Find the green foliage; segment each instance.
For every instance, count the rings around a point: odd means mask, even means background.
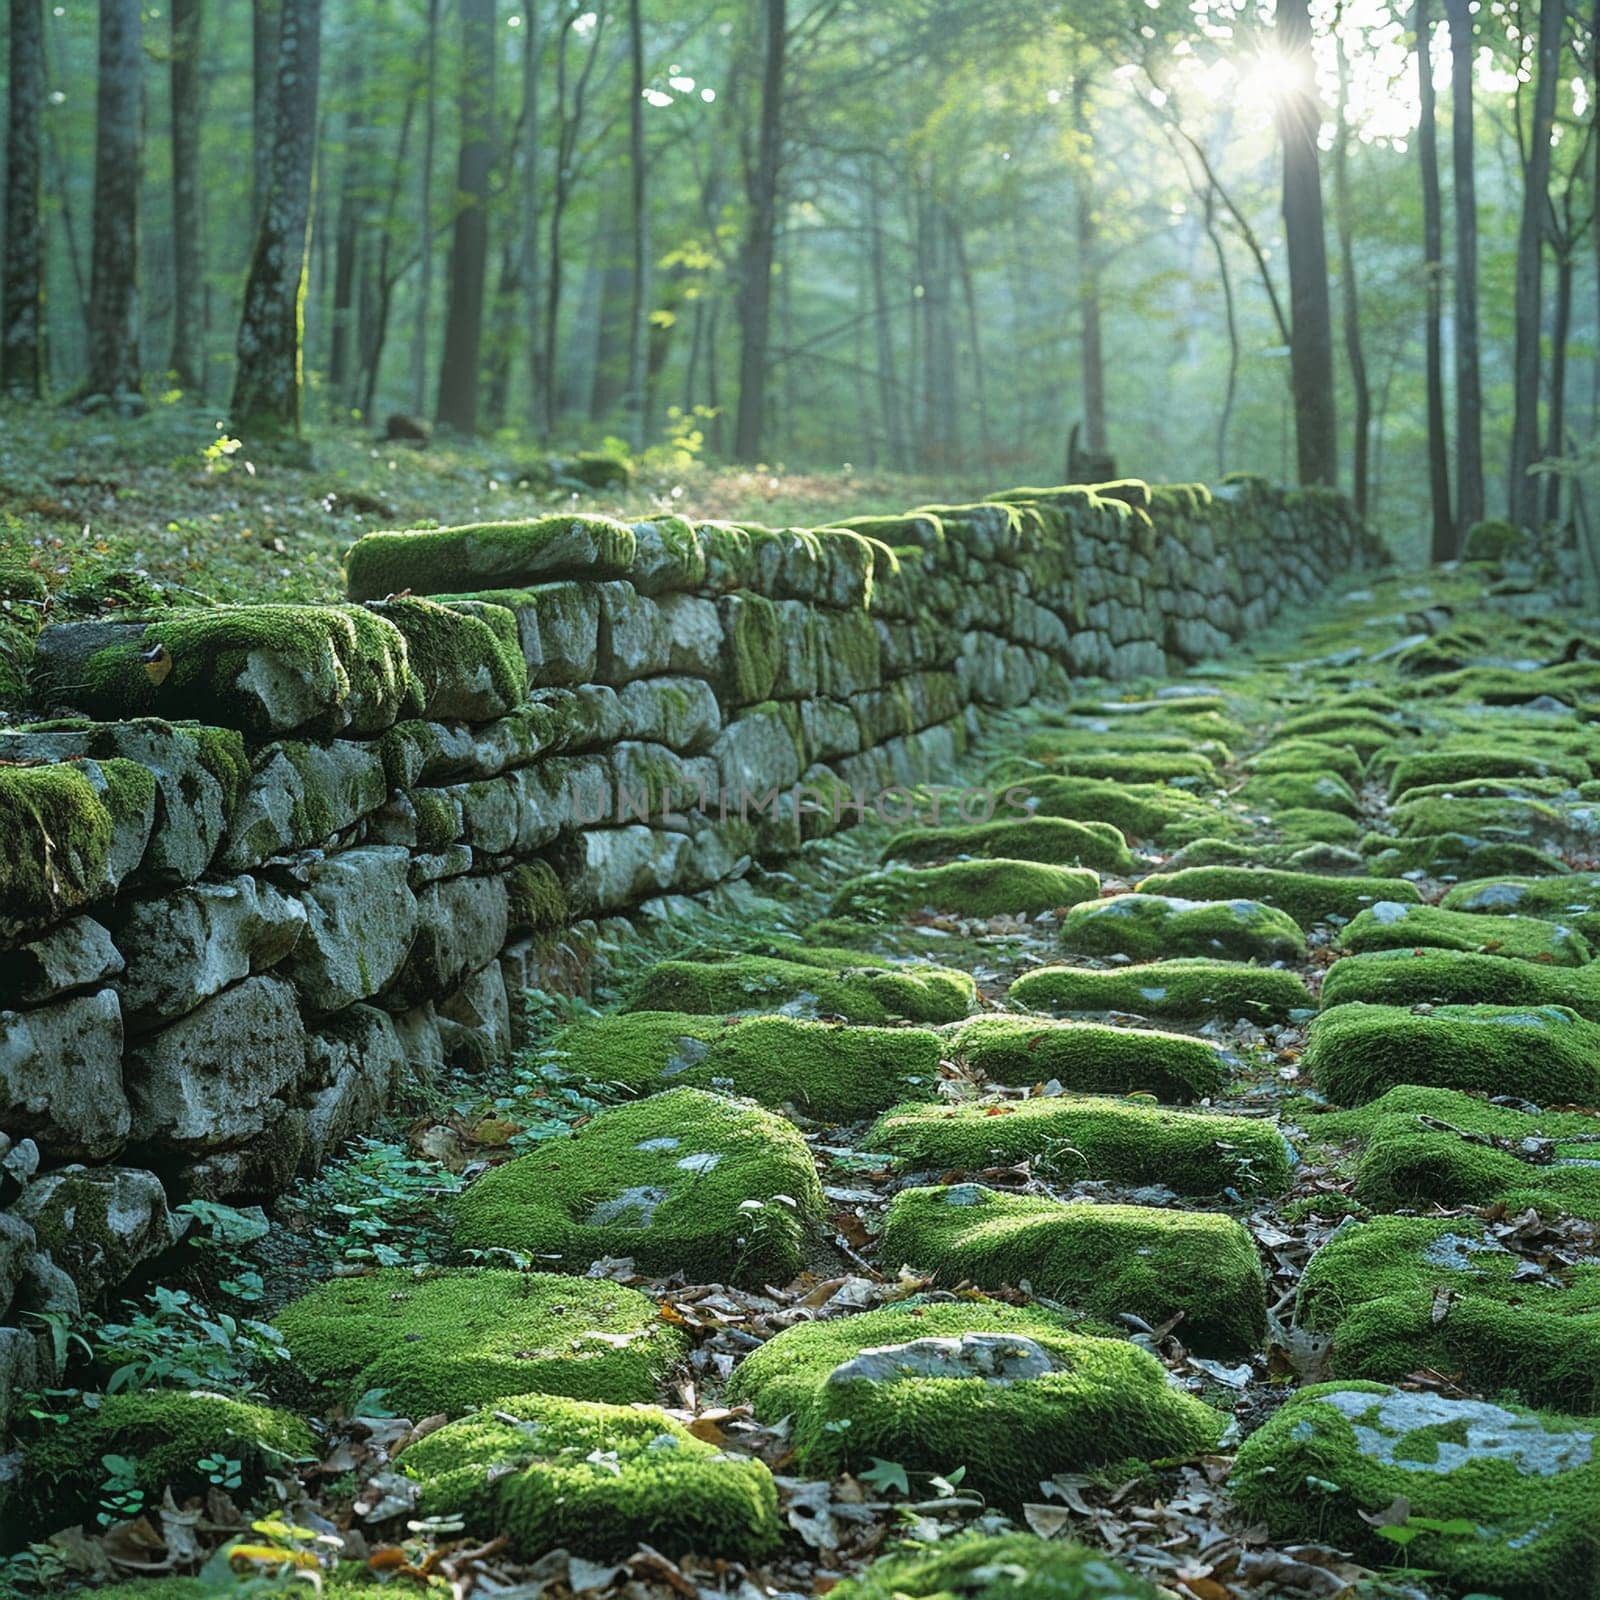
[[[1017,1533],[997,1536],[966,1535],[932,1544],[914,1545],[880,1558],[859,1575],[847,1579],[832,1591],[842,1600],[1046,1600],[1158,1600],[1157,1588],[1107,1559],[1103,1554],[1078,1544]]]
[[[1078,904],[1099,894],[1098,874],[1085,869],[1052,866],[1030,861],[992,859],[981,861],[959,861],[927,868],[895,867],[846,881],[833,896],[832,916],[878,922],[924,908],[947,914],[983,918],[1004,915],[1031,915]]]
[[[1154,1017],[1247,1019],[1258,1022],[1282,1021],[1313,1006],[1311,995],[1299,975],[1283,970],[1201,958],[1189,958],[1102,969],[1064,965],[1043,966],[1021,974],[1011,985],[1010,998],[1017,1004],[1044,1011],[1125,1011]]]
[[[1330,920],[1348,921],[1378,901],[1403,903],[1421,900],[1415,885],[1401,879],[1333,878],[1307,873],[1257,868],[1218,867],[1199,867],[1151,875],[1137,884],[1138,892],[1204,900],[1253,900],[1285,911],[1305,928]]]
[[[1296,961],[1304,958],[1306,946],[1300,927],[1285,912],[1252,900],[1197,901],[1146,893],[1116,895],[1072,909],[1061,921],[1061,942],[1069,952],[1096,957],[1125,956],[1140,962],[1166,957],[1220,957],[1243,961]]]

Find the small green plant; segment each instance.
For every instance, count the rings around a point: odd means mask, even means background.
[[[125,1321],[103,1323],[94,1331],[94,1357],[111,1371],[105,1386],[108,1393],[157,1387],[183,1386],[209,1389],[240,1397],[255,1395],[262,1369],[288,1358],[282,1337],[270,1324],[209,1309],[184,1290],[158,1286],[141,1306],[129,1306],[132,1313]]]
[[[115,1454],[101,1456],[101,1465],[106,1474],[101,1489],[97,1521],[103,1527],[131,1520],[140,1515],[144,1508],[145,1493],[137,1481],[137,1463],[129,1457]]]
[[[442,1219],[441,1201],[461,1189],[461,1179],[445,1167],[415,1156],[402,1144],[380,1139],[357,1139],[343,1159],[327,1166],[316,1178],[300,1186],[289,1203],[306,1215],[311,1235],[322,1243],[330,1259],[388,1266],[419,1266],[438,1259],[449,1250],[449,1236]]]
[[[226,473],[231,470],[233,464],[230,458],[243,448],[243,442],[223,432],[202,450],[201,454],[207,473],[215,475]]]
[[[242,1462],[216,1453],[200,1458],[197,1464],[200,1471],[206,1475],[208,1481],[214,1485],[229,1491],[238,1490],[242,1485]]]

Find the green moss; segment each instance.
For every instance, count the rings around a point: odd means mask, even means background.
[[[254,1496],[268,1475],[290,1477],[295,1462],[322,1455],[318,1439],[304,1423],[289,1413],[204,1392],[153,1390],[103,1396],[95,1408],[71,1411],[67,1421],[42,1431],[24,1451],[25,1499],[28,1515],[50,1530],[93,1519],[106,1475],[100,1458],[113,1453],[134,1461],[135,1479],[150,1506],[158,1505],[169,1487],[177,1503],[207,1489],[208,1476],[198,1463],[213,1455],[238,1463],[244,1496]]]
[[[428,718],[479,720],[503,714],[520,703],[528,691],[528,669],[521,647],[515,615],[504,606],[465,600],[446,606],[412,595],[375,603],[372,608],[406,638],[408,663],[419,684],[419,714]]]
[[[1101,1024],[991,1015],[972,1019],[953,1033],[952,1051],[969,1066],[997,1083],[1026,1086],[1054,1079],[1073,1091],[1117,1093],[1146,1092],[1165,1100],[1185,1101],[1213,1094],[1221,1085],[1224,1060],[1214,1043],[1182,1034],[1116,1028]]]
[[[1099,779],[1047,775],[1028,780],[1027,787],[1038,817],[1062,817],[1081,822],[1109,823],[1131,838],[1153,839],[1173,824],[1215,817],[1215,809],[1195,795],[1170,786],[1151,784],[1123,784]]]
[[[1584,872],[1551,877],[1507,877],[1470,880],[1453,886],[1440,902],[1445,909],[1491,916],[1514,914],[1557,922],[1575,929],[1593,945],[1600,944],[1600,873]]]
[[[1359,811],[1359,798],[1349,783],[1332,773],[1282,771],[1278,772],[1259,772],[1247,779],[1239,791],[1239,799],[1250,805],[1271,812],[1284,808],[1326,810],[1353,816]]]
[[[812,1117],[842,1121],[872,1115],[898,1100],[932,1096],[937,1082],[942,1042],[936,1034],[921,1029],[853,1027],[779,1017],[758,1017],[735,1021],[676,1013],[636,1012],[579,1023],[563,1030],[553,1042],[571,1073],[592,1082],[615,1084],[641,1092],[682,1085],[730,1092],[775,1108],[791,1105]]]
[[[1454,833],[1491,842],[1520,843],[1539,848],[1559,845],[1575,832],[1580,837],[1587,837],[1586,825],[1561,807],[1538,799],[1506,796],[1484,799],[1457,798],[1452,792],[1439,796],[1416,790],[1391,809],[1390,821],[1400,838],[1437,836]]]
[[[963,1535],[928,1545],[914,1545],[907,1552],[880,1558],[856,1577],[848,1578],[829,1592],[838,1600],[995,1600],[1160,1600],[1161,1591],[1108,1559],[1103,1553],[1077,1544],[1019,1533],[995,1536]]]
[[[783,626],[782,612],[765,596],[746,591],[723,602],[722,612],[725,635],[725,651],[723,697],[727,705],[742,706],[767,701],[773,691],[782,654]]]
[[[874,965],[853,954],[854,965],[844,968],[762,956],[714,952],[698,959],[658,962],[646,971],[631,996],[628,1009],[638,1011],[673,1011],[718,1016],[781,1010],[788,1016],[837,1017],[854,1023],[879,1024],[898,1019],[934,1024],[956,1021],[968,1015],[977,1004],[974,980],[964,972],[924,963],[889,966]]]
[[[1298,847],[1308,844],[1333,844],[1354,847],[1358,846],[1363,836],[1363,828],[1358,820],[1337,812],[1294,807],[1273,814],[1269,824],[1287,846]]]
[[[767,1467],[752,1457],[730,1454],[692,1436],[685,1427],[654,1406],[622,1407],[532,1394],[496,1400],[494,1407],[437,1430],[408,1448],[399,1466],[421,1485],[421,1514],[461,1521],[480,1540],[504,1536],[510,1556],[528,1562],[560,1548],[589,1559],[625,1560],[643,1543],[673,1558],[692,1551],[725,1559],[751,1560],[769,1552],[781,1537],[776,1488]]]
[[[1343,932],[1342,942],[1350,952],[1419,947],[1490,954],[1502,958],[1566,966],[1581,966],[1591,959],[1590,947],[1582,935],[1560,923],[1513,914],[1495,916],[1385,900],[1358,915]]]
[[[1323,738],[1354,750],[1364,759],[1368,759],[1404,734],[1404,726],[1397,715],[1356,706],[1346,706],[1305,712],[1286,719],[1277,726],[1277,738]]]
[[[1495,1242],[1485,1223],[1471,1217],[1383,1218],[1344,1226],[1309,1262],[1298,1290],[1300,1325],[1332,1336],[1331,1371],[1335,1376],[1397,1382],[1424,1368],[1450,1377],[1468,1388],[1591,1414],[1600,1406],[1600,1266],[1589,1262],[1561,1268],[1559,1278],[1516,1275],[1522,1256]]]
[[[1033,817],[976,824],[912,828],[893,834],[883,849],[882,860],[921,863],[944,861],[963,856],[1037,862],[1058,866],[1080,866],[1103,872],[1131,872],[1133,860],[1121,832],[1109,823],[1080,823],[1057,817]]]
[[[1377,872],[1389,874],[1415,874],[1444,877],[1465,874],[1476,876],[1565,873],[1567,865],[1557,856],[1527,844],[1494,841],[1457,833],[1399,839],[1370,833],[1363,839],[1361,848],[1368,856],[1368,865]]]
[[[1463,556],[1465,560],[1500,562],[1526,544],[1528,536],[1526,531],[1507,521],[1499,519],[1487,519],[1473,523],[1466,531],[1463,543]]]
[[[1519,1096],[1540,1104],[1587,1103],[1600,1091],[1600,1027],[1559,1006],[1449,1005],[1418,1013],[1390,1006],[1349,1003],[1323,1012],[1310,1027],[1303,1065],[1321,1091],[1337,1104],[1358,1105],[1401,1083]]]
[[[356,542],[346,555],[347,593],[352,600],[378,599],[405,591],[429,596],[474,588],[512,588],[563,577],[606,579],[624,576],[636,553],[636,538],[630,526],[603,517],[562,515],[521,522],[479,524],[417,532],[383,532],[368,534]]]
[[[697,1089],[681,1088],[602,1111],[567,1139],[550,1141],[484,1175],[453,1203],[453,1230],[457,1244],[472,1249],[513,1251],[578,1272],[603,1256],[630,1257],[647,1276],[685,1272],[691,1281],[733,1281],[753,1286],[786,1283],[800,1271],[805,1234],[823,1217],[823,1198],[809,1151],[793,1125],[773,1113]]]
[[[1077,904],[1099,893],[1099,878],[1093,871],[1025,861],[992,859],[977,861],[960,861],[927,868],[897,867],[847,880],[833,896],[832,915],[881,922],[924,908],[947,914],[982,918],[1004,915],[1031,915]]]
[[[1104,969],[1054,964],[1023,973],[1012,983],[1009,999],[1030,1009],[1048,1012],[1124,1011],[1153,1017],[1245,1019],[1260,1023],[1287,1021],[1294,1012],[1312,1009],[1314,1002],[1303,980],[1292,971],[1198,958],[1189,958]]]
[[[1353,789],[1361,783],[1366,760],[1351,747],[1335,745],[1331,740],[1285,739],[1270,745],[1250,761],[1250,771],[1262,774],[1331,772]]]
[[[1291,1150],[1276,1125],[1260,1119],[1175,1110],[1130,1100],[1065,1095],[895,1107],[881,1117],[868,1137],[869,1148],[886,1150],[912,1171],[972,1172],[1024,1162],[1056,1182],[1107,1181],[1131,1187],[1160,1184],[1186,1197],[1207,1198],[1231,1189],[1242,1193],[1281,1192],[1289,1182]]]
[[[1136,961],[1170,957],[1196,956],[1268,961],[1305,959],[1306,947],[1301,931],[1287,913],[1251,900],[1199,901],[1142,893],[1118,895],[1070,910],[1062,921],[1061,942],[1068,950],[1091,956],[1125,955]]]
[[[749,1402],[762,1422],[793,1417],[796,1455],[802,1470],[814,1476],[864,1468],[876,1457],[897,1461],[913,1473],[945,1473],[965,1467],[964,1484],[1010,1510],[1036,1498],[1040,1480],[1108,1463],[1188,1454],[1215,1441],[1223,1421],[1217,1413],[1167,1384],[1165,1371],[1151,1355],[1129,1343],[1074,1334],[1063,1319],[1043,1311],[987,1302],[933,1304],[913,1300],[858,1315],[792,1326],[743,1359],[728,1386],[733,1403]],[[897,1355],[895,1348],[926,1340],[955,1341],[980,1334],[999,1334],[1014,1352],[1042,1352],[1052,1370],[1020,1381],[994,1383],[979,1377],[922,1376],[952,1366],[924,1345]],[[847,1363],[869,1349],[882,1379],[859,1378]]]
[[[1483,1003],[1504,1006],[1563,1006],[1592,1021],[1600,1021],[1600,965],[1566,968],[1481,954],[1404,946],[1342,957],[1328,969],[1320,995],[1323,1009],[1356,1002],[1409,1007],[1423,1005]]]
[[[570,919],[564,891],[554,869],[545,861],[533,861],[515,865],[506,876],[509,898],[509,929],[513,932],[528,932],[538,936],[551,934],[567,925]]]
[[[436,790],[421,788],[409,791],[417,821],[417,848],[424,853],[437,853],[461,839],[462,823],[459,807]],[[514,871],[508,879],[511,888],[514,914],[519,910],[518,898],[531,909],[538,906],[537,897],[531,894],[534,884],[520,882]]]
[[[1272,1538],[1340,1545],[1379,1567],[1403,1559],[1408,1568],[1424,1571],[1452,1593],[1491,1594],[1505,1600],[1579,1600],[1594,1593],[1600,1575],[1593,1516],[1600,1480],[1592,1457],[1593,1424],[1496,1405],[1371,1385],[1330,1383],[1311,1386],[1289,1400],[1239,1449],[1229,1487],[1246,1518],[1263,1523]],[[1382,1533],[1400,1507],[1413,1537],[1398,1558],[1395,1543]]]
[[[1164,783],[1182,779],[1209,786],[1217,782],[1216,768],[1206,756],[1189,750],[1151,750],[1105,751],[1103,745],[1099,753],[1061,748],[1060,737],[1051,731],[1030,736],[1022,745],[1023,756],[1046,762],[1051,771],[1064,775],[1126,783]]]
[[[1155,1326],[1181,1314],[1184,1342],[1203,1354],[1238,1357],[1262,1342],[1266,1325],[1265,1285],[1254,1242],[1242,1224],[1222,1214],[1096,1203],[1064,1203],[1042,1197],[1008,1194],[971,1183],[904,1190],[894,1196],[880,1238],[880,1257],[886,1267],[908,1266],[937,1273],[947,1288],[966,1280],[988,1290],[1027,1283],[1034,1293],[1087,1311],[1108,1322],[1130,1313]]]
[[[658,1384],[687,1351],[686,1339],[661,1319],[654,1303],[635,1290],[601,1280],[495,1270],[437,1271],[423,1275],[387,1268],[362,1277],[328,1280],[285,1307],[276,1320],[295,1362],[308,1377],[351,1404],[369,1390],[382,1389],[390,1410],[415,1418],[487,1405],[509,1393],[540,1392],[623,1404],[654,1399]]]
[[[80,908],[106,888],[114,828],[111,810],[83,770],[71,762],[34,766],[0,766],[0,836],[7,842],[0,859],[0,925],[27,927],[54,921]]]
[[[1347,921],[1377,902],[1417,902],[1420,898],[1414,884],[1399,879],[1339,878],[1283,870],[1218,867],[1196,867],[1149,876],[1137,885],[1138,892],[1204,900],[1252,900],[1283,910],[1304,928],[1333,919]]]
[[[1488,746],[1466,746],[1439,750],[1425,751],[1404,757],[1395,764],[1390,777],[1389,792],[1392,801],[1417,788],[1486,778],[1553,777],[1571,787],[1591,777],[1591,765],[1577,756],[1538,755]]]

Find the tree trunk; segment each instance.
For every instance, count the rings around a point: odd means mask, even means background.
[[[282,0],[252,0],[252,227],[259,224],[270,182],[277,83],[277,62]]]
[[[1208,185],[1204,197],[1203,224],[1217,260],[1229,343],[1229,361],[1222,406],[1219,414],[1216,439],[1218,475],[1223,476],[1227,471],[1228,437],[1237,391],[1241,351],[1236,301],[1223,237],[1216,219],[1217,192],[1214,186]]]
[[[908,463],[907,439],[896,366],[893,321],[886,285],[880,193],[875,177],[867,184],[870,265],[873,289],[876,360],[879,400],[890,467],[896,470],[904,470]]]
[[[1565,408],[1568,348],[1572,317],[1574,266],[1572,249],[1564,248],[1558,259],[1551,336],[1551,368],[1545,452],[1547,456],[1559,456],[1565,452]],[[1544,488],[1544,521],[1555,524],[1559,517],[1563,478],[1561,474],[1549,473]],[[1537,485],[1533,497],[1537,503]]]
[[[328,383],[336,402],[341,406],[353,400],[355,337],[357,251],[364,208],[363,192],[368,176],[362,126],[365,41],[357,39],[344,73],[348,108],[334,228],[335,239]]]
[[[1428,0],[1416,0],[1415,23],[1418,58],[1420,110],[1418,148],[1422,184],[1426,351],[1425,356],[1428,450],[1431,512],[1431,559],[1436,562],[1453,559],[1457,551],[1456,531],[1451,513],[1448,450],[1445,427],[1442,355],[1442,212],[1438,169],[1435,96],[1433,91]]]
[[[431,320],[433,269],[433,179],[436,154],[437,121],[436,102],[440,0],[428,0],[425,54],[424,130],[420,180],[420,254],[418,300],[411,354],[411,401],[413,410],[420,415],[426,410],[427,356]]]
[[[1477,274],[1477,228],[1473,88],[1474,23],[1469,0],[1444,0],[1451,42],[1451,113],[1455,262],[1455,332],[1457,492],[1458,527],[1464,531],[1484,518],[1485,502],[1482,433],[1482,391]]]
[[[783,106],[788,0],[764,0],[765,28],[763,77],[756,162],[747,180],[751,216],[741,260],[739,305],[741,329],[739,391],[734,453],[739,461],[754,462],[760,458],[766,407],[772,271],[775,251],[779,173],[783,152]]]
[[[1515,349],[1513,365],[1514,410],[1508,477],[1508,519],[1517,526],[1532,526],[1538,517],[1538,485],[1528,474],[1538,450],[1543,235],[1549,200],[1552,125],[1565,14],[1564,0],[1540,0],[1536,52],[1537,56],[1533,112],[1529,131],[1515,271]]]
[[[629,263],[628,222],[623,213],[620,196],[613,196],[603,203],[594,240],[594,260],[579,306],[591,301],[594,307],[593,361],[588,390],[588,412],[591,421],[600,422],[610,417],[615,406],[626,397],[631,315],[634,285]]]
[[[640,0],[629,0],[629,48],[631,68],[631,101],[629,131],[630,192],[630,233],[632,276],[632,300],[629,324],[626,398],[629,443],[635,451],[643,450],[645,439],[648,322],[650,290],[648,179],[644,119],[645,66]]]
[[[42,0],[11,0],[4,214],[5,255],[0,274],[0,390],[13,396],[40,397],[47,377],[44,283],[44,231],[41,205],[43,126],[46,91],[44,16]]]
[[[452,243],[444,345],[439,382],[437,421],[441,426],[466,435],[476,431],[479,388],[479,369],[488,245],[487,200],[494,145],[495,0],[462,0],[462,74],[459,97],[461,132],[457,186],[457,208]]]
[[[1081,340],[1081,379],[1084,425],[1084,449],[1101,457],[1108,454],[1099,262],[1093,178],[1093,154],[1087,114],[1089,79],[1081,72],[1074,76],[1072,87],[1073,125],[1080,142],[1074,176],[1079,313]]]
[[[1337,442],[1330,303],[1317,139],[1321,116],[1313,85],[1308,0],[1278,0],[1275,26],[1290,81],[1280,101],[1278,118],[1283,148],[1283,211],[1290,284],[1291,376],[1296,432],[1298,476],[1301,484],[1334,484],[1337,479]]]
[[[1355,410],[1352,465],[1352,500],[1358,515],[1365,517],[1369,510],[1369,453],[1372,403],[1361,326],[1354,243],[1355,222],[1349,181],[1348,62],[1343,43],[1336,38],[1339,84],[1336,139],[1334,150],[1336,231],[1339,245],[1341,274],[1341,318]]]
[[[203,0],[172,0],[170,73],[174,275],[173,340],[170,364],[178,386],[202,395],[205,376],[205,320],[200,145],[202,82],[200,67],[202,36]]]
[[[122,397],[136,394],[140,387],[138,269],[139,252],[139,204],[142,161],[142,62],[139,0],[100,0],[98,77],[90,299],[89,370],[84,396]]]
[[[278,439],[298,437],[301,425],[303,316],[315,160],[320,59],[321,0],[284,0],[281,18],[269,183],[245,292],[237,346],[236,374],[231,409],[234,426],[243,435]]]

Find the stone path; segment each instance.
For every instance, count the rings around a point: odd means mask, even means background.
[[[176,1394],[107,1402],[91,1439],[60,1440],[33,1480],[82,1506],[95,1490],[62,1463],[146,1445],[147,1492],[205,1490],[202,1455],[238,1461],[236,1499],[275,1481],[291,1516],[381,1560],[515,1592],[803,1593],[844,1576],[838,1595],[1337,1595],[1387,1570],[1395,1593],[1590,1596],[1600,1591],[1600,1115],[1600,804],[1600,645],[1564,618],[1521,618],[1480,601],[1473,574],[1386,582],[1177,683],[1008,715],[965,780],[1028,799],[987,819],[858,828],[623,953],[624,994],[549,1040],[547,1083],[581,1087],[607,1108],[473,1179],[441,1220],[453,1240],[434,1270],[395,1266],[318,1285],[277,1315],[301,1392],[277,1410]]]

